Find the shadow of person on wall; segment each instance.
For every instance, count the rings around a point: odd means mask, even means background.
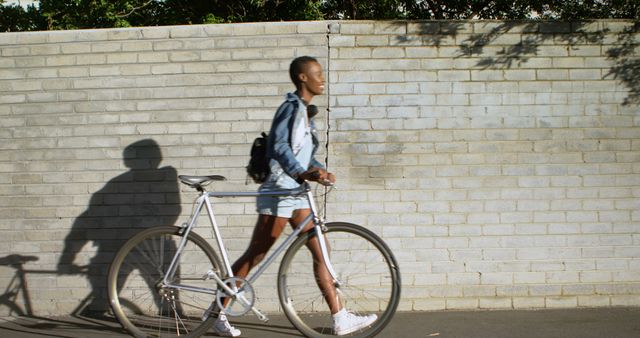
[[[90,294],[76,307],[72,314],[91,317],[102,317],[109,309],[109,305],[106,284],[109,265],[115,254],[128,238],[145,228],[162,225],[174,225],[181,211],[180,200],[176,169],[170,166],[160,167],[162,156],[160,148],[153,139],[144,139],[127,146],[123,152],[123,159],[128,171],[112,179],[92,195],[87,209],[78,216],[64,242],[64,248],[57,266],[58,274],[86,275],[92,289]],[[91,251],[95,251],[88,264],[83,265],[76,262],[89,255]],[[94,249],[83,249],[88,243],[92,243]]]

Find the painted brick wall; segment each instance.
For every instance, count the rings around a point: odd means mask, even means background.
[[[640,288],[639,245],[640,123],[637,80],[618,81],[628,72],[638,71],[638,51],[622,45],[638,38],[621,22],[562,23],[451,22],[344,22],[334,25],[335,34],[330,35],[330,103],[329,164],[345,179],[328,206],[332,216],[349,219],[374,229],[390,242],[399,257],[405,283],[403,309],[410,310],[638,305]]]
[[[0,314],[63,314],[103,306],[104,275],[113,251],[141,227],[184,222],[196,194],[176,184],[176,174],[222,174],[230,179],[216,189],[251,190],[257,186],[245,184],[244,172],[251,140],[262,130],[267,130],[274,111],[290,88],[287,70],[290,60],[299,55],[316,55],[328,71],[327,93],[313,102],[323,108],[317,120],[328,141],[328,166],[338,174],[339,184],[326,203],[327,218],[361,223],[381,234],[393,248],[401,264],[404,284],[402,310],[640,305],[640,130],[638,72],[637,34],[629,22],[603,21],[584,23],[429,22],[357,22],[268,23],[0,34],[0,230],[0,286],[9,286],[20,269],[25,269],[30,301],[18,294],[15,308],[1,304]],[[222,200],[217,210],[233,258],[243,251],[255,221],[252,199]],[[264,277],[257,287],[262,309],[276,310],[272,274]],[[199,232],[209,239],[212,235],[204,223]]]

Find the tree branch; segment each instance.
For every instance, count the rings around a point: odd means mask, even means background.
[[[134,12],[147,6],[154,2],[156,0],[150,0],[140,6],[136,7],[135,7],[125,14],[122,13],[116,14],[116,17],[120,18],[124,18],[129,16],[133,14]]]

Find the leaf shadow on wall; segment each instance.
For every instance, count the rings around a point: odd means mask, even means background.
[[[607,74],[602,74],[603,79],[612,78],[617,80],[628,89],[628,96],[623,100],[622,105],[631,105],[640,104],[640,61],[638,57],[640,25],[637,21],[615,34],[615,41],[608,41],[608,35],[612,31],[607,28],[592,29],[598,23],[593,20],[585,20],[577,22],[549,22],[523,21],[505,22],[494,26],[485,33],[474,33],[457,45],[459,50],[456,58],[473,57],[479,58],[475,66],[481,70],[492,69],[508,69],[521,66],[527,62],[533,57],[538,56],[541,46],[563,43],[572,50],[578,50],[582,46],[594,45],[602,46],[602,54],[612,65]],[[464,28],[464,24],[457,22],[423,22],[419,29],[423,46],[441,47],[443,41],[454,41]],[[521,39],[518,43],[508,44],[500,43],[501,49],[496,52],[494,56],[488,56],[484,49],[504,35],[509,34],[521,34]],[[410,38],[402,35],[396,38],[398,44],[410,42]]]
[[[109,310],[109,305],[106,284],[109,265],[115,254],[125,241],[136,233],[146,228],[162,225],[174,225],[181,212],[179,189],[176,169],[170,166],[160,167],[162,159],[161,150],[157,142],[151,139],[144,139],[127,146],[123,152],[123,161],[129,171],[111,179],[98,191],[93,194],[86,210],[76,218],[71,229],[64,242],[64,248],[57,268],[60,275],[86,275],[92,291],[76,308],[72,314],[99,318]],[[85,265],[76,263],[89,255],[84,249],[90,242],[94,248],[89,263]]]
[[[627,105],[632,104],[640,104],[640,56],[638,52],[640,45],[640,22],[636,22],[633,26],[628,27],[618,34],[617,40],[615,46],[606,51],[608,58],[614,65],[606,76],[611,76],[625,84],[630,90],[629,95],[625,100],[623,104]]]

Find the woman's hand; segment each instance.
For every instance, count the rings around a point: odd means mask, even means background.
[[[333,185],[336,181],[335,175],[321,168],[313,167],[299,175],[299,180],[315,181],[326,186]]]

